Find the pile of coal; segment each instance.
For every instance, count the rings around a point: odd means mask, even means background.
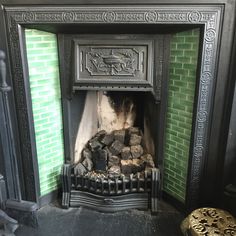
[[[146,153],[143,143],[143,136],[142,132],[139,128],[135,127],[131,127],[127,129],[118,130],[108,133],[103,130],[99,132],[89,140],[86,146],[82,152],[82,160],[75,168],[75,174],[80,175],[86,175],[90,172],[97,173],[102,173],[111,178],[114,177],[118,177],[122,175],[136,174],[145,170],[149,171],[156,166],[154,163],[153,158],[150,154]]]

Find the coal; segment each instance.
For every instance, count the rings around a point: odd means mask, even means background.
[[[107,169],[107,152],[105,150],[101,149],[102,150],[98,150],[94,152],[93,153],[93,157],[94,169],[97,171],[106,171]]]
[[[124,147],[121,152],[121,158],[124,160],[132,159],[131,151],[130,147],[126,146],[128,147]]]
[[[136,146],[131,146],[131,153],[133,158],[137,158],[141,157],[143,153],[143,149],[141,145],[134,145]]]
[[[133,170],[133,164],[132,160],[121,160],[121,172],[124,174],[131,174]]]
[[[100,142],[99,143],[98,137],[96,137],[92,139],[88,142],[88,145],[91,151],[95,151],[103,148],[104,145]]]
[[[155,167],[155,163],[154,163],[152,155],[148,154],[146,154],[142,156],[141,157],[140,159],[144,161],[146,163],[146,167],[154,168]]]
[[[121,172],[124,174],[131,174],[131,173],[135,174],[135,173],[143,171],[145,168],[145,164],[143,160],[139,159],[134,159],[132,160],[121,160]]]
[[[121,173],[121,170],[119,165],[115,165],[111,167],[108,169],[108,174],[110,178],[119,177]]]
[[[133,164],[133,168],[132,166],[133,170],[132,168],[133,173],[135,173],[143,171],[145,168],[145,162],[143,160],[139,159],[135,158],[137,159],[134,159],[132,160]]]
[[[113,133],[109,134],[104,135],[104,136],[100,141],[101,143],[107,146],[108,146],[114,141],[114,137]]]
[[[114,165],[119,165],[120,163],[120,158],[117,156],[109,156],[108,159],[108,166],[109,168]]]
[[[113,155],[117,155],[121,153],[122,149],[124,148],[124,144],[119,141],[120,140],[115,140],[111,145],[109,149],[110,151]]]
[[[85,168],[89,171],[91,171],[93,168],[93,164],[92,159],[91,159],[87,157],[87,159],[86,157],[82,163]]]
[[[124,130],[115,130],[114,132],[113,130],[114,138],[114,139],[119,141],[124,144],[125,142],[125,137],[126,131]]]
[[[127,175],[140,173],[144,173],[144,170],[150,172],[155,166],[153,159],[153,157],[149,154],[144,153],[142,140],[143,136],[142,132],[139,128],[135,127],[131,127],[127,129],[118,130],[108,133],[103,130],[100,131],[91,138],[88,142],[86,146],[82,151],[81,157],[81,162],[75,168],[75,174],[87,176],[94,176],[90,173],[95,173],[95,175],[103,175],[110,178],[116,178],[124,174]]]
[[[130,146],[139,145],[140,145],[142,140],[142,136],[136,134],[132,134],[130,135],[129,144]]]
[[[107,146],[102,149],[105,150],[107,152],[107,156],[108,158],[113,155],[110,151],[108,147]]]
[[[83,148],[82,155],[83,160],[89,158],[87,159],[92,159],[92,152],[87,148],[85,148],[84,150]]]
[[[85,166],[81,163],[79,163],[75,166],[74,171],[75,175],[85,175],[88,171]]]
[[[100,140],[108,133],[104,130],[100,130],[102,131],[97,132],[94,137],[99,139]]]
[[[137,127],[129,127],[128,129],[128,133],[129,135],[134,134],[135,134],[139,135],[140,133],[140,129]]]

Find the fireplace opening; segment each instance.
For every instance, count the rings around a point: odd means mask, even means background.
[[[150,117],[151,110],[156,108],[149,106],[145,106],[152,98],[145,93],[129,92],[115,92],[93,91],[87,91],[82,116],[79,122],[77,135],[75,144],[74,159],[74,167],[73,172],[79,179],[78,189],[83,189],[88,187],[81,184],[82,178],[87,178],[91,181],[98,181],[102,178],[112,181],[130,178],[142,179],[144,185],[144,176],[150,175],[153,167],[155,168],[154,160],[156,159],[153,133],[151,132],[152,128]],[[103,191],[93,186],[90,191],[102,194],[122,194],[124,192],[114,186],[113,190],[104,189]],[[128,191],[132,192],[144,191],[144,186],[139,186],[134,189]],[[128,189],[124,191],[127,193]]]
[[[148,115],[148,111],[149,107],[144,105],[152,98],[146,94],[134,92],[119,92],[89,91],[86,94],[82,115],[79,122],[74,154],[74,163],[78,162],[81,158],[81,152],[86,147],[92,149],[90,150],[104,148],[104,144],[108,148],[115,140],[119,141],[120,146],[121,149],[126,146],[142,145],[145,150],[152,155],[155,155],[155,150],[153,138],[150,133],[151,128],[150,125],[150,121]],[[93,140],[96,144],[96,140],[95,135],[101,143],[99,147],[93,147]],[[114,150],[114,155],[121,154],[121,152],[117,153]],[[138,140],[131,140],[132,137],[136,138]]]

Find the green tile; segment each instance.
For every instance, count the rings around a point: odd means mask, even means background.
[[[187,42],[183,43],[179,43],[177,44],[177,48],[178,50],[182,50],[183,53],[183,50],[187,50],[192,48],[192,44],[190,43],[185,43]]]
[[[183,50],[172,50],[171,52],[171,56],[183,56],[184,54]]]
[[[189,75],[189,71],[185,69],[177,68],[175,70],[176,75],[177,74],[182,76],[186,76]]]
[[[188,156],[190,143],[192,123],[192,115],[196,82],[197,54],[198,56],[199,30],[190,30],[190,31],[178,33],[172,39],[171,46],[169,83],[166,127],[164,155],[164,190],[180,201],[184,202],[185,197],[186,181],[188,161]]]
[[[183,35],[178,35],[180,34],[174,36],[176,37],[173,37],[173,41],[171,41],[175,44],[176,43],[184,43],[185,41],[185,36]]]
[[[187,36],[189,37],[185,37],[185,42],[190,43],[194,43],[198,44],[198,37],[194,36]]]
[[[64,158],[64,150],[62,128],[62,115],[60,99],[60,88],[57,47],[57,39],[55,34],[45,32],[36,30],[26,29],[26,44],[28,63],[33,112],[36,140],[37,155],[39,168],[40,184],[40,194],[44,195],[58,188],[60,171]]]
[[[177,59],[179,62],[174,62],[170,63],[170,68],[183,68],[183,63],[180,63],[182,62]],[[177,58],[179,58],[178,56]]]
[[[184,56],[191,58],[193,57],[196,58],[197,54],[196,50],[194,49],[190,49],[192,50],[185,50],[183,53]]]
[[[185,63],[190,63],[191,60],[192,59],[186,56],[177,56],[176,60],[177,62],[178,63],[176,64],[181,63],[183,69]]]

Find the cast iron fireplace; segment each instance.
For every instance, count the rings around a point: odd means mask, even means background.
[[[217,151],[213,151],[213,133],[220,140],[219,130],[220,124],[216,121],[218,116],[213,116],[216,112],[223,109],[214,108],[215,96],[218,91],[218,83],[224,83],[218,78],[224,75],[227,69],[219,52],[229,55],[230,51],[227,45],[231,45],[231,37],[227,37],[224,26],[231,22],[229,18],[223,14],[225,10],[230,11],[230,4],[226,1],[222,4],[206,4],[201,3],[197,5],[192,3],[171,5],[160,4],[146,5],[97,5],[75,5],[71,6],[67,5],[49,6],[37,5],[28,5],[27,8],[14,5],[4,6],[4,14],[6,22],[6,34],[9,40],[9,46],[11,62],[12,79],[14,86],[14,92],[19,133],[19,140],[15,143],[19,144],[19,169],[24,178],[23,192],[27,201],[39,202],[37,165],[35,143],[28,77],[24,39],[24,28],[31,28],[39,29],[57,33],[59,37],[60,56],[61,84],[63,97],[62,102],[65,116],[64,125],[65,130],[69,130],[69,120],[67,116],[71,112],[70,108],[76,106],[78,98],[86,97],[87,91],[106,91],[110,93],[121,90],[126,92],[130,91],[141,94],[153,107],[157,106],[157,117],[160,128],[154,139],[157,145],[155,163],[162,174],[162,152],[164,129],[163,131],[166,101],[164,92],[167,86],[167,72],[168,44],[164,44],[171,33],[199,27],[201,34],[200,50],[195,102],[188,174],[186,203],[191,209],[199,205],[200,190],[203,185],[202,179],[206,172],[205,169],[209,164]],[[74,53],[71,44],[79,45],[85,41],[93,39],[94,35],[99,38],[95,40],[109,41],[107,45],[112,46],[117,45],[118,40],[124,47],[130,39],[130,45],[143,40],[141,44],[149,49],[154,43],[153,58],[148,53],[148,58],[156,63],[154,68],[147,67],[146,80],[141,78],[138,82],[130,80],[120,83],[117,74],[116,82],[110,83],[110,79],[97,81],[92,79],[92,83],[88,82],[89,78],[78,72],[78,68],[71,68],[70,60]],[[65,133],[65,161],[68,168],[63,169],[68,177],[69,166],[73,163],[73,148],[71,139],[75,137],[73,133]],[[155,199],[157,195],[156,190],[161,187],[161,179],[158,173],[158,183],[152,189]],[[6,175],[6,179],[11,180],[11,167]],[[117,56],[117,52],[111,50],[109,55]],[[70,179],[64,189],[71,186],[69,182],[74,180]],[[156,48],[161,50],[161,55],[155,52]],[[108,205],[113,201],[105,197]],[[222,45],[226,47],[226,52],[222,52]],[[219,127],[212,130],[213,125]],[[158,38],[153,44],[154,37]],[[208,154],[211,158],[208,161]]]
[[[91,34],[87,35],[59,34],[60,58],[64,83],[68,89],[66,94],[71,97],[71,101],[67,108],[68,113],[64,114],[71,126],[77,128],[66,130],[70,139],[66,142],[72,151],[70,163],[64,165],[62,172],[63,197],[62,202],[63,207],[76,206],[87,206],[106,211],[122,210],[130,208],[147,208],[151,206],[153,212],[157,210],[157,200],[161,190],[161,170],[163,151],[163,145],[158,145],[159,141],[164,137],[165,117],[166,84],[168,72],[169,52],[169,35],[115,34]],[[106,162],[120,155],[121,168],[124,172],[115,176],[101,176],[101,160],[99,160],[100,167],[95,169],[98,173],[94,175],[76,174],[78,167],[80,172],[84,168],[82,155],[84,151],[89,152],[96,167],[96,160],[104,157]],[[142,146],[143,141],[148,156],[154,159],[156,167],[151,163],[150,169],[141,170],[142,161],[145,157]],[[129,147],[129,138],[136,135],[140,141],[134,141]],[[119,161],[113,167],[120,173]],[[136,149],[141,149],[141,154],[130,151]],[[104,163],[102,175],[106,172]],[[99,151],[98,158],[93,156]],[[121,150],[128,150],[125,155]],[[111,172],[112,166],[106,171]],[[91,113],[86,110],[95,110]],[[74,130],[70,134],[69,130]]]

